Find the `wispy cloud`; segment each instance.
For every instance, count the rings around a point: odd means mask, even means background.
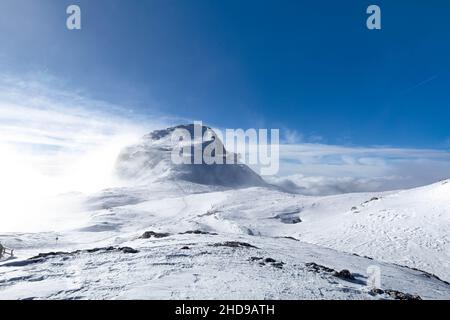
[[[90,192],[114,185],[113,169],[118,154],[123,147],[133,142],[149,131],[168,125],[171,119],[139,117],[129,112],[127,108],[89,98],[74,90],[66,90],[58,83],[54,81],[39,82],[2,76],[0,81],[0,193],[2,200],[2,230],[11,225],[25,219],[35,226],[43,219],[43,215],[49,215],[48,207],[44,205],[44,198],[57,194],[71,191]]]
[[[280,147],[281,158],[280,163],[280,173],[278,177],[270,179],[271,181],[305,194],[329,194],[351,192],[380,191],[414,187],[430,183],[450,177],[450,152],[443,150],[382,147],[377,146],[371,147],[354,147],[320,144],[305,144],[284,145]]]
[[[283,130],[282,142],[286,143],[287,144],[294,144],[298,143],[303,142],[304,138],[303,134],[300,133],[296,130],[288,129],[284,129],[286,130]]]
[[[177,119],[134,115],[127,106],[120,106],[86,97],[82,92],[69,90],[53,79],[43,81],[23,80],[2,76],[0,80],[0,194],[2,198],[2,229],[8,228],[7,216],[13,217],[9,222],[20,221],[20,216],[33,224],[42,220],[43,210],[38,209],[43,197],[58,193],[72,191],[91,191],[115,185],[111,174],[117,155],[124,146],[130,144],[149,131],[186,121]],[[268,179],[293,191],[317,195],[350,192],[377,191],[414,187],[450,177],[450,152],[442,150],[397,148],[380,146],[366,147],[354,147],[316,143],[305,143],[304,136],[295,130],[282,132],[284,140],[280,148],[280,174]]]
[[[9,77],[2,77],[0,81],[0,144],[19,151],[24,155],[31,156],[27,160],[32,161],[35,156],[52,156],[54,160],[71,157],[76,158],[83,154],[96,151],[106,145],[113,144],[120,146],[117,142],[135,139],[153,129],[168,125],[172,120],[147,116],[137,115],[129,112],[129,108],[88,98],[79,93],[62,89],[55,83],[28,81],[19,80]],[[57,164],[66,167],[67,162]],[[57,167],[53,167],[54,170],[59,171]]]
[[[410,87],[401,92],[401,94],[403,94],[407,93],[427,84],[437,79],[438,77],[438,75],[434,75],[430,77],[421,81]]]

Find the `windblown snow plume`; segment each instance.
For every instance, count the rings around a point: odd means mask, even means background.
[[[140,122],[135,120],[122,108],[108,103],[85,97],[79,93],[66,92],[58,83],[45,83],[2,76],[0,82],[0,192],[2,200],[0,206],[2,222],[0,226],[0,231],[30,231],[65,228],[71,226],[79,218],[73,216],[73,210],[79,210],[79,206],[72,207],[77,201],[56,204],[54,200],[58,194],[73,192],[92,192],[116,185],[114,170],[115,161],[122,148],[136,141],[145,132]],[[145,128],[156,128],[163,124],[148,121]]]
[[[121,152],[116,165],[117,173],[121,178],[132,179],[141,182],[172,180],[182,180],[200,184],[230,187],[263,186],[265,183],[262,178],[245,165],[240,163],[226,164],[224,160],[222,164],[206,164],[203,160],[198,164],[194,164],[194,148],[198,147],[201,152],[211,144],[216,144],[218,148],[224,156],[228,154],[223,144],[211,128],[204,126],[201,127],[202,136],[206,131],[210,131],[209,139],[200,141],[191,140],[186,142],[177,141],[173,141],[172,134],[176,129],[185,129],[194,137],[194,124],[188,125],[178,126],[155,131],[143,137],[140,143],[126,148]],[[172,160],[171,154],[179,148],[181,143],[188,143],[187,147],[190,151],[188,155],[183,155],[189,157],[188,164],[175,164]],[[186,150],[186,144],[182,147]]]

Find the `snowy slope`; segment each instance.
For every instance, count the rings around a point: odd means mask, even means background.
[[[371,294],[367,284],[367,268],[374,264],[382,269],[382,288],[386,291],[390,289],[419,296],[425,299],[444,299],[450,296],[450,286],[421,272],[387,264],[288,239],[277,239],[261,237],[204,234],[171,234],[164,238],[156,239],[128,239],[119,246],[131,247],[137,251],[118,249],[106,249],[55,255],[27,260],[16,260],[0,266],[0,299],[159,299],[163,298],[242,299],[389,299],[393,297],[386,294]],[[336,270],[350,269],[355,279],[342,279],[334,275],[333,270],[323,271],[320,266]],[[237,247],[228,246],[226,241],[240,241]]]
[[[5,262],[0,267],[0,298],[131,298],[240,298],[371,299],[392,298],[385,295],[371,295],[367,286],[367,267],[373,265],[380,268],[382,289],[391,289],[432,299],[450,298],[450,285],[426,273],[388,263],[334,250],[285,237],[305,238],[333,246],[330,239],[336,237],[336,245],[349,253],[360,239],[353,237],[346,239],[339,231],[338,225],[333,232],[332,223],[325,225],[316,238],[311,238],[320,221],[330,214],[323,209],[333,207],[339,197],[315,198],[286,194],[266,188],[253,188],[234,190],[203,192],[203,186],[180,182],[176,189],[169,184],[154,185],[149,189],[112,189],[88,198],[91,220],[85,227],[59,234],[60,242],[56,246],[51,234],[33,234],[10,235],[9,240],[21,239],[31,247],[21,246],[18,259]],[[335,277],[332,272],[317,271],[306,264],[314,263],[336,270],[348,269],[356,276],[352,281]],[[125,253],[119,250],[88,253],[85,249],[110,246],[135,248],[139,253]],[[380,243],[389,254],[385,260],[401,259],[401,252],[390,241]],[[56,251],[70,252],[82,250],[74,254],[62,254],[36,261],[27,259],[40,253]],[[256,247],[241,247],[213,246],[228,241],[240,241]],[[160,238],[139,239],[147,231],[167,234]],[[270,258],[283,263],[282,268],[275,267],[273,263],[259,264],[264,261],[251,258]],[[348,203],[361,203],[368,195],[349,195]],[[437,265],[429,260],[430,272],[438,273]],[[414,264],[430,256],[415,256]],[[310,219],[314,215],[311,210],[318,210],[317,221]],[[370,253],[377,253],[372,246],[365,246]],[[353,217],[347,211],[341,215]],[[395,197],[396,192],[384,195]],[[8,237],[4,236],[2,242],[8,242]],[[310,211],[301,209],[308,205]],[[307,234],[308,224],[312,229]],[[203,232],[186,233],[195,230]],[[431,191],[438,186],[430,186]],[[336,211],[342,209],[335,205]],[[335,222],[340,219],[331,217]],[[165,190],[162,194],[156,190]]]
[[[221,219],[236,225],[252,234],[268,236],[290,236],[306,242],[317,244],[343,251],[367,256],[386,261],[421,269],[433,273],[446,280],[450,280],[450,182],[440,182],[433,185],[410,190],[372,194],[351,194],[323,197],[306,197],[256,189],[249,190],[248,194],[236,193],[229,193],[230,197],[220,208],[218,215]],[[257,199],[250,203],[247,199]],[[302,222],[295,223],[298,218]],[[211,224],[217,224],[213,220]]]
[[[84,211],[79,214],[82,225],[67,231],[39,233],[12,233],[0,235],[0,242],[16,249],[17,259],[0,262],[0,299],[95,299],[218,298],[267,299],[389,299],[401,297],[403,292],[426,299],[450,299],[450,285],[443,280],[450,280],[450,249],[449,245],[450,215],[450,182],[446,181],[417,189],[371,194],[350,194],[322,197],[311,197],[287,193],[262,182],[259,176],[243,165],[211,171],[205,165],[178,167],[170,163],[169,129],[155,132],[144,138],[142,143],[125,149],[118,161],[118,171],[136,183],[126,187],[109,189],[83,198]],[[368,285],[368,266],[380,271],[381,291],[374,293]],[[346,278],[336,272],[349,269],[353,278]],[[232,175],[236,169],[241,180]]]

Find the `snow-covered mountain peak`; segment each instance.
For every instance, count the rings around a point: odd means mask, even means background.
[[[171,140],[171,136],[174,132],[175,130],[180,129],[186,130],[190,133],[192,137],[195,135],[195,129],[196,129],[194,124],[188,124],[186,125],[180,125],[159,130],[155,130],[151,132],[143,137],[144,140],[149,140],[154,142],[157,141],[169,141]],[[208,131],[212,134],[215,134],[213,129],[207,126],[200,126],[200,124],[197,128],[201,133],[203,136],[207,130]]]
[[[228,154],[221,140],[211,128],[206,126],[197,126],[193,124],[187,124],[154,131],[144,136],[139,143],[125,148],[119,155],[116,165],[116,172],[120,178],[142,182],[146,182],[166,180],[179,180],[206,185],[230,187],[262,186],[266,184],[262,178],[247,166],[238,162],[231,164],[206,164],[203,160],[198,164],[194,164],[194,148],[199,148],[202,152],[212,144],[216,144],[215,150],[221,150],[224,157]],[[188,163],[176,164],[172,159],[173,152],[190,150],[189,154],[182,154],[188,157]],[[190,135],[191,139],[178,140],[173,135],[178,128]]]

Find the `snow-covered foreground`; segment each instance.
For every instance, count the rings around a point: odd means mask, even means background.
[[[176,166],[169,160],[173,145],[170,139],[173,128],[146,135],[140,144],[127,148],[118,159],[119,174],[133,180],[132,186],[110,189],[89,196],[73,195],[81,203],[82,211],[70,215],[77,223],[64,232],[14,233],[0,235],[0,243],[15,249],[16,258],[0,262],[0,299],[158,299],[163,298],[250,299],[386,299],[419,296],[425,299],[450,299],[450,238],[450,181],[445,181],[416,189],[372,194],[350,194],[322,197],[309,197],[286,192],[265,182],[246,166],[239,164],[228,166],[184,165]]]
[[[0,279],[0,298],[13,299],[190,299],[378,299],[393,298],[386,294],[369,294],[370,288],[366,286],[366,268],[376,264],[382,271],[382,288],[418,295],[423,298],[440,299],[449,298],[450,287],[441,281],[417,271],[382,263],[289,239],[276,239],[261,237],[187,234],[178,234],[159,239],[137,239],[124,242],[122,246],[131,246],[139,252],[115,249],[105,249],[93,252],[82,251],[72,254],[62,254],[30,260],[17,260],[2,267]],[[350,269],[355,279],[342,279],[333,275],[333,271],[322,270],[320,266],[336,269]]]
[[[226,221],[247,230],[249,234],[269,236],[289,236],[307,242],[329,247],[341,251],[358,254],[431,272],[450,282],[450,183],[445,181],[428,186],[410,190],[371,194],[348,194],[325,197],[305,197],[264,190],[257,188],[243,192],[231,192],[226,203],[218,206],[218,219]],[[216,222],[210,218],[205,223],[215,226]]]
[[[2,235],[1,241],[17,249],[18,259],[3,262],[0,268],[0,299],[48,298],[53,299],[155,299],[162,298],[309,299],[372,299],[393,298],[387,294],[369,293],[367,268],[371,266],[380,269],[381,289],[398,291],[430,299],[449,299],[450,285],[427,273],[391,263],[396,263],[422,269],[435,274],[444,280],[449,278],[449,223],[445,197],[449,184],[443,183],[408,191],[386,193],[377,195],[359,194],[319,198],[288,194],[272,188],[258,187],[235,190],[209,190],[202,186],[189,183],[177,182],[156,184],[140,188],[112,189],[90,197],[86,200],[91,218],[87,226],[59,234],[60,241],[55,245],[55,233]],[[335,276],[333,272],[348,269],[355,279],[345,279]],[[37,254],[61,250],[61,253],[29,260]],[[147,231],[153,231],[145,239],[139,238]],[[106,248],[110,246],[114,248],[85,251],[94,248]],[[135,253],[120,248],[135,248]]]

